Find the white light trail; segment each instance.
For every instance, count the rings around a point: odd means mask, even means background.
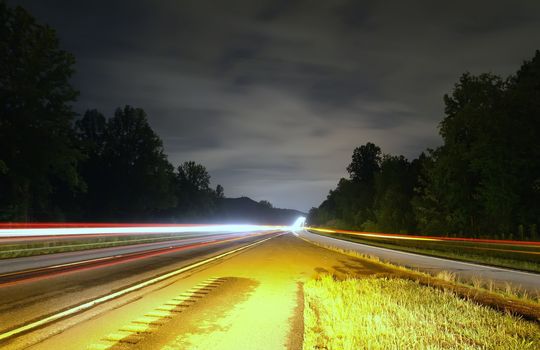
[[[230,224],[226,225],[219,225],[175,226],[171,225],[157,226],[145,226],[113,227],[95,227],[43,228],[18,228],[0,229],[0,237],[17,237],[40,236],[77,235],[106,234],[133,234],[162,233],[183,233],[204,232],[221,233],[225,232],[236,233],[240,233],[258,231],[287,230],[290,228],[286,226],[252,225],[239,225]]]
[[[298,217],[291,227],[289,227],[289,229],[293,234],[297,235],[296,231],[299,230],[303,229],[305,224],[306,218],[304,217]]]

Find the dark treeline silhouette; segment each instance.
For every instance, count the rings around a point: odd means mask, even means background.
[[[110,221],[216,221],[233,217],[236,209],[227,208],[223,187],[219,185],[214,189],[210,187],[210,176],[204,166],[189,160],[175,167],[167,160],[162,142],[149,124],[144,109],[127,106],[118,109],[108,118],[96,110],[88,110],[79,118],[71,107],[79,94],[69,81],[74,71],[75,57],[60,48],[55,32],[47,26],[38,24],[30,14],[20,7],[11,8],[0,0],[0,221],[60,221],[69,220]],[[286,223],[295,219],[294,215],[283,218],[280,211],[266,204],[257,209],[257,218],[269,223]]]
[[[462,75],[451,94],[444,96],[445,116],[438,128],[444,144],[433,150],[428,150],[410,162],[403,156],[381,155],[381,149],[372,143],[368,143],[354,150],[351,163],[347,168],[351,178],[340,180],[337,186],[320,206],[309,211],[309,224],[374,231],[520,239],[539,239],[538,226],[540,222],[540,52],[536,51],[532,59],[523,63],[517,73],[505,79],[492,74]]]
[[[48,218],[61,216],[74,194],[84,190],[84,182],[79,175],[77,163],[85,157],[76,146],[76,140],[72,123],[75,114],[70,105],[76,98],[79,93],[67,82],[73,73],[74,56],[58,48],[58,41],[54,31],[48,27],[40,25],[22,8],[9,9],[4,1],[0,3],[0,219],[7,220],[15,219]]]
[[[191,161],[183,163],[175,169],[168,161],[163,149],[162,142],[149,125],[144,110],[127,106],[116,110],[115,115],[108,119],[96,110],[89,110],[75,124],[76,139],[84,159],[79,162],[81,176],[86,186],[85,190],[75,198],[79,206],[73,205],[76,210],[71,217],[81,213],[86,220],[129,220],[133,218],[144,219],[172,219],[176,221],[206,218],[212,214],[218,199],[223,196],[223,189],[219,184],[216,190],[210,189],[210,177],[204,166]]]
[[[247,198],[231,199],[224,197],[224,188],[218,184],[214,190],[210,185],[210,176],[204,166],[193,161],[187,161],[175,167],[167,160],[161,140],[148,123],[147,116],[143,109],[126,106],[118,109],[109,118],[97,110],[88,110],[79,118],[71,107],[79,94],[69,82],[74,70],[75,59],[72,55],[60,49],[55,32],[49,27],[38,24],[30,14],[20,7],[10,9],[4,1],[0,1],[0,98],[0,221],[63,221],[74,220],[97,221],[146,221],[155,220],[173,222],[233,222],[286,224],[294,221],[300,212],[275,208],[267,201],[255,202]]]

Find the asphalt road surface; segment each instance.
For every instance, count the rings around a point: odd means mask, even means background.
[[[0,347],[8,349],[203,349],[301,349],[303,332],[303,303],[301,290],[303,282],[322,273],[328,273],[340,276],[378,273],[377,267],[352,257],[321,248],[301,240],[291,234],[277,234],[254,236],[237,241],[151,257],[91,270],[78,271],[37,281],[31,280],[11,286],[0,287],[0,333],[58,314],[94,298],[107,296],[174,269],[201,261],[207,257],[248,246],[248,248],[200,267],[108,301],[95,307],[0,342]]]
[[[34,275],[23,272],[21,279],[16,273],[14,281],[12,275],[0,277],[0,333],[48,316],[60,311],[135,284],[193,263],[206,257],[222,253],[267,237],[269,234],[256,234],[249,236],[238,237],[233,235],[214,242],[217,237],[196,239],[197,243],[180,241],[174,243],[182,246],[175,246],[171,249],[153,250],[148,254],[150,247],[119,247],[114,250],[81,251],[76,254],[62,254],[60,259],[69,258],[72,263],[69,268],[58,271],[48,268],[41,269]],[[104,253],[114,258],[103,262],[80,265],[72,262],[82,259],[93,258],[97,255],[101,257]],[[12,260],[26,260],[51,267],[43,257],[29,257],[18,259],[6,259],[0,261],[1,266],[10,265]],[[145,253],[145,255],[129,255],[129,259],[116,258],[119,252],[130,254],[134,250]],[[50,256],[54,262],[58,262],[56,257]]]
[[[172,239],[165,241],[150,243],[137,244],[114,247],[84,250],[62,253],[50,254],[0,260],[0,285],[2,282],[2,275],[8,274],[19,271],[70,264],[87,261],[96,260],[104,258],[115,257],[165,249],[169,249],[177,247],[191,246],[207,242],[212,242],[225,239],[245,236],[246,233],[231,232],[213,233],[203,233],[197,233],[183,234],[181,239]]]
[[[338,239],[316,234],[304,230],[296,232],[299,237],[315,242],[319,244],[332,246],[343,249],[355,251],[363,254],[377,256],[382,260],[395,264],[428,272],[450,271],[463,279],[471,279],[477,277],[488,280],[491,280],[500,285],[507,283],[523,288],[533,295],[540,290],[540,275],[533,273],[464,262],[400,251],[357,243]]]
[[[509,274],[498,277],[511,278],[522,273],[371,247],[304,232],[296,232],[304,241],[291,234],[269,233],[191,247],[90,268],[73,270],[45,277],[31,278],[11,284],[0,284],[0,338],[14,330],[24,330],[0,341],[0,349],[60,349],[125,350],[164,349],[168,350],[191,349],[301,349],[303,338],[303,309],[302,284],[312,278],[326,273],[342,277],[349,276],[386,275],[389,271],[379,265],[319,247],[304,240],[351,249],[367,254],[372,254],[411,266],[418,263],[417,267],[428,270],[441,269],[480,274],[484,271],[502,270]],[[531,285],[537,285],[538,275],[526,274]],[[28,325],[39,325],[30,329],[24,329]],[[98,304],[92,304],[97,300],[103,300]]]

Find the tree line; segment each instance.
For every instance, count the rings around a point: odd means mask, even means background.
[[[505,79],[493,74],[463,74],[450,93],[444,96],[445,115],[439,126],[439,132],[443,142],[442,146],[427,150],[411,161],[402,156],[383,154],[378,146],[369,142],[355,149],[348,167],[349,179],[342,178],[319,207],[311,209],[308,220],[311,225],[326,226],[393,233],[407,233],[539,240],[538,226],[540,222],[540,51],[536,51],[532,59],[524,62],[518,71]]]
[[[76,114],[72,106],[80,93],[69,83],[74,71],[75,59],[73,55],[61,49],[55,31],[48,26],[40,24],[22,7],[9,8],[5,1],[0,1],[0,221],[117,220],[150,220],[163,219],[179,221],[207,217],[215,210],[217,201],[224,196],[222,185],[210,188],[210,177],[204,166],[189,160],[175,167],[169,162],[164,152],[162,141],[149,124],[144,109],[127,106],[118,108],[110,118],[95,110],[88,110],[81,117]]]

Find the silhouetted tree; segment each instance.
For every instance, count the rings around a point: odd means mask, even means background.
[[[215,211],[217,197],[216,192],[210,188],[210,176],[204,166],[193,161],[187,161],[177,167],[176,182],[176,193],[178,200],[178,205],[176,210],[176,217],[182,219],[196,219],[209,216]]]
[[[373,143],[369,142],[364,145],[356,148],[353,153],[352,157],[352,161],[347,168],[351,178],[353,181],[364,182],[370,182],[373,180],[374,176],[380,169],[381,157],[381,149]]]
[[[313,226],[317,226],[324,225],[326,222],[322,216],[320,212],[320,209],[316,207],[312,207],[309,211],[306,220],[308,224],[309,225]]]
[[[205,191],[209,190],[210,180],[210,176],[204,166],[193,161],[187,161],[178,167],[178,171],[177,175],[178,179],[182,185],[188,188],[192,189],[196,191]]]
[[[74,193],[85,188],[77,173],[77,163],[81,156],[73,144],[72,122],[74,115],[71,105],[78,93],[69,83],[75,61],[72,55],[60,49],[55,32],[49,27],[38,24],[30,14],[20,7],[9,8],[4,1],[0,1],[0,219],[7,220],[63,219]]]
[[[424,202],[418,211],[421,230],[430,231],[434,229],[444,232],[466,235],[478,235],[488,233],[506,235],[517,230],[520,198],[524,194],[519,189],[524,182],[524,176],[535,163],[521,146],[527,143],[530,150],[533,144],[513,135],[520,123],[513,108],[508,108],[512,100],[507,83],[497,76],[486,74],[475,76],[464,74],[455,88],[451,96],[445,95],[446,116],[441,123],[440,132],[445,144],[431,154],[434,161],[427,170],[427,181],[422,189]],[[532,184],[530,179],[524,183]],[[535,126],[530,122],[529,127]]]
[[[177,175],[165,156],[161,140],[150,128],[144,110],[127,106],[116,111],[114,117],[108,119],[96,110],[89,110],[73,125],[75,113],[70,108],[78,93],[69,83],[75,61],[72,55],[59,48],[55,32],[47,26],[40,25],[21,7],[10,9],[4,1],[0,1],[0,220],[63,220],[73,218],[100,220],[140,220],[175,216],[173,209],[177,209],[176,201],[181,199],[182,205],[201,215],[210,212],[218,198],[223,197],[223,187],[219,185],[215,191],[209,188],[210,177],[203,167],[192,162],[180,167]]]
[[[347,169],[352,179],[341,179],[336,188],[319,207],[310,211],[309,223],[394,232],[399,231],[456,235],[538,239],[538,227],[540,222],[540,144],[537,139],[540,134],[540,51],[536,51],[532,60],[524,62],[518,73],[505,80],[493,74],[462,75],[451,94],[444,96],[445,116],[440,125],[440,134],[443,140],[442,146],[424,153],[410,163],[404,157],[386,156],[381,160],[379,147],[369,143],[354,150],[352,162]]]
[[[260,200],[259,202],[259,206],[260,205],[264,207],[269,209],[273,208],[273,206],[269,201],[265,200]]]
[[[535,237],[540,215],[540,191],[535,185],[540,173],[540,148],[537,135],[540,131],[540,55],[538,50],[533,59],[524,63],[516,75],[506,80],[490,74],[475,76],[464,74],[450,96],[445,96],[446,116],[441,124],[440,132],[444,142],[443,146],[431,152],[431,160],[426,162],[419,189],[421,195],[413,201],[421,231],[469,235],[496,235],[500,237]]]
[[[540,144],[539,140],[540,130],[540,51],[537,50],[531,60],[525,61],[517,73],[508,80],[508,107],[511,112],[508,121],[501,127],[506,129],[505,138],[511,145],[512,161],[510,165],[514,173],[520,175],[515,181],[515,192],[518,198],[515,213],[515,223],[524,227],[527,237],[539,239],[537,228],[540,224]]]
[[[127,106],[117,109],[113,117],[107,120],[96,110],[88,111],[76,125],[81,146],[88,158],[81,168],[87,179],[89,190],[86,203],[89,217],[96,219],[118,219],[122,220],[131,218],[144,219],[155,217],[175,205],[176,200],[173,189],[174,170],[164,153],[162,142],[149,125],[144,110]]]
[[[224,189],[222,185],[218,184],[216,187],[216,197],[219,199],[224,198]]]
[[[75,123],[75,128],[79,147],[85,158],[80,164],[80,172],[87,185],[87,191],[81,196],[82,218],[87,219],[99,219],[102,215],[106,215],[103,209],[103,201],[108,199],[103,190],[108,187],[109,176],[104,172],[107,170],[103,159],[103,155],[106,143],[107,121],[106,117],[95,109],[86,111],[83,117]]]
[[[417,226],[411,204],[418,175],[416,168],[404,156],[395,156],[385,155],[382,160],[380,172],[375,175],[375,188],[374,211],[376,230],[383,232],[413,232]]]

